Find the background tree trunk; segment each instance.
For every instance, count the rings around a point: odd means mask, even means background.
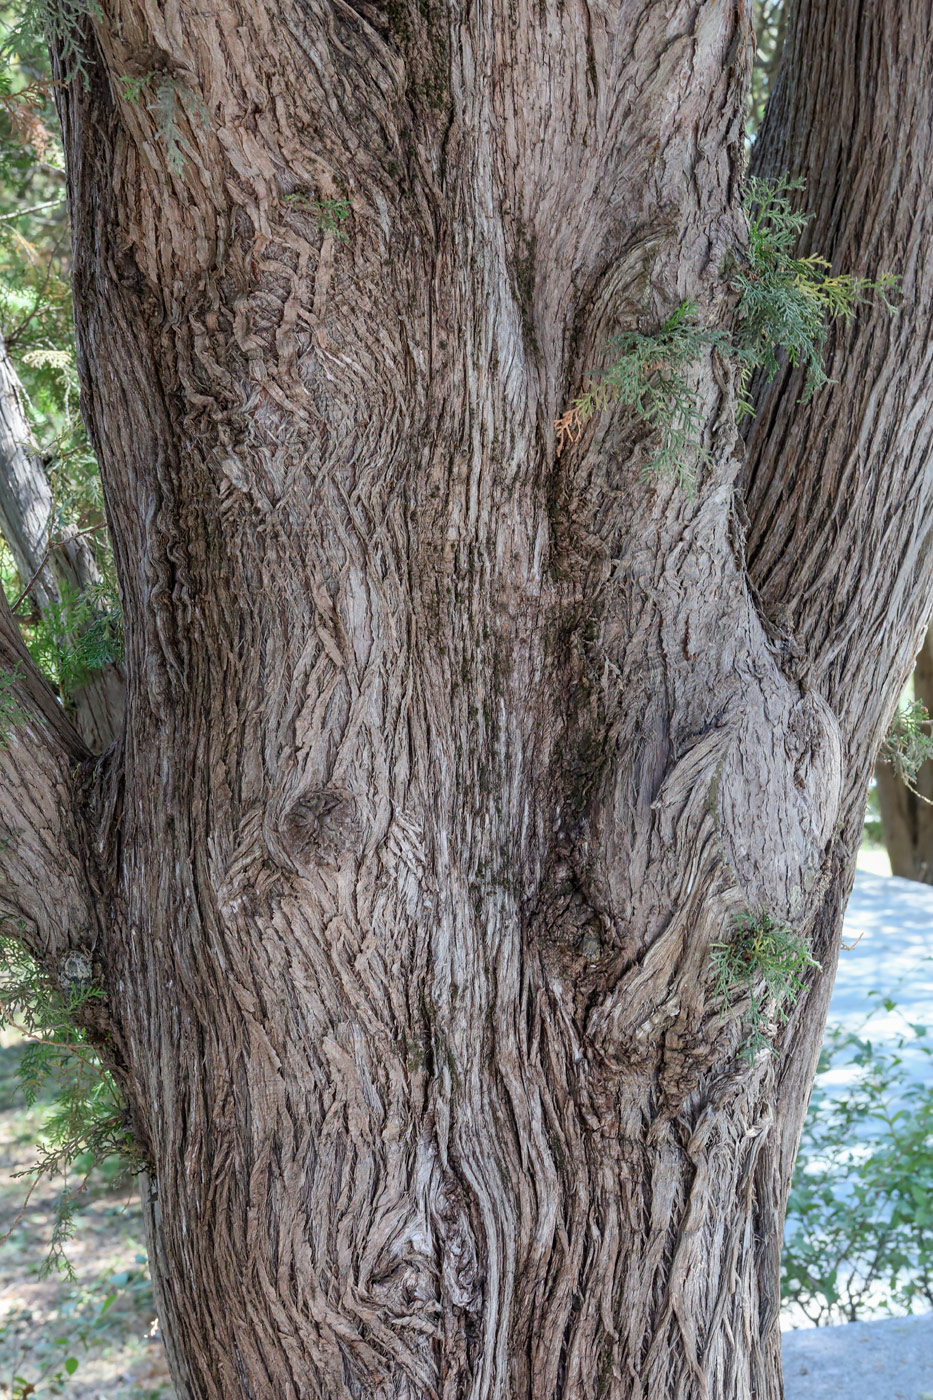
[[[58,935],[85,952],[107,992],[107,1048],[151,1166],[150,1253],[177,1386],[185,1400],[319,1396],[463,1400],[775,1400],[780,1393],[778,1263],[784,1202],[823,1027],[871,762],[927,618],[933,573],[930,433],[913,411],[932,387],[921,339],[931,309],[930,16],[899,0],[845,9],[800,4],[790,20],[780,103],[762,135],[761,161],[812,162],[821,250],[858,270],[903,269],[909,317],[873,311],[833,345],[833,386],[803,415],[794,377],[773,386],[749,443],[747,568],[731,371],[707,353],[695,366],[705,449],[695,493],[644,472],[654,446],[637,423],[607,412],[558,459],[552,425],[620,329],[655,329],[687,297],[716,325],[731,312],[723,261],[742,247],[743,116],[751,41],[746,8],[727,0],[632,7],[372,5],[226,2],[208,12],[127,0],[87,31],[90,85],[71,84],[61,100],[75,239],[75,299],[86,416],[99,454],[127,622],[126,733],[76,798],[106,922]],[[748,1026],[717,992],[710,945],[734,938],[736,914],[795,927],[823,963],[785,1024],[765,1024],[777,1053],[742,1054]],[[799,129],[789,93],[820,57],[847,100]],[[139,73],[152,99],[131,103],[118,77]],[[12,737],[10,763],[29,761],[27,733]],[[330,200],[353,210],[337,229]]]
[[[100,584],[100,574],[91,545],[73,526],[56,533],[52,490],[31,433],[22,402],[22,389],[0,334],[0,533],[11,551],[23,583],[23,601],[30,597],[41,612],[50,610],[70,594],[83,594]],[[110,664],[86,680],[69,697],[82,738],[93,752],[101,753],[113,741],[122,720],[124,683],[120,665]]]
[[[921,766],[912,790],[887,762],[877,762],[875,769],[876,789],[878,797],[884,841],[891,864],[892,874],[908,879],[933,884],[933,805],[933,764],[926,762]],[[928,630],[916,661],[913,676],[915,697],[925,704],[928,712],[933,711],[933,638]]]

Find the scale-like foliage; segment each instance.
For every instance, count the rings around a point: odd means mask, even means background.
[[[0,59],[33,51],[44,43],[59,53],[65,83],[76,79],[88,85],[90,78],[84,42],[85,22],[90,19],[102,20],[102,13],[98,0],[27,0],[0,48]]]
[[[649,468],[659,472],[672,472],[688,486],[691,480],[690,461],[697,453],[703,417],[695,383],[697,362],[704,351],[712,348],[727,351],[727,339],[719,332],[706,329],[698,321],[696,303],[688,301],[680,305],[656,333],[626,332],[610,342],[616,357],[605,371],[593,376],[589,385],[555,424],[558,452],[579,438],[585,425],[596,413],[615,403],[628,409],[659,434],[659,445],[649,458]]]
[[[824,353],[829,321],[838,317],[848,325],[859,306],[880,295],[889,310],[895,310],[888,297],[898,279],[887,273],[877,280],[846,274],[832,274],[830,264],[817,254],[798,258],[794,251],[810,216],[794,208],[792,195],[803,188],[801,181],[784,179],[774,181],[751,177],[747,182],[744,205],[749,217],[749,241],[746,259],[731,279],[739,295],[732,351],[742,367],[742,395],[739,412],[752,413],[754,408],[743,394],[754,371],[761,367],[770,378],[780,370],[782,351],[791,365],[804,367],[806,374],[804,402],[828,382],[824,367]]]
[[[898,775],[913,791],[921,768],[925,762],[933,760],[933,735],[930,730],[933,723],[924,703],[916,700],[906,702],[897,711],[880,749],[879,758],[890,765]]]
[[[751,178],[743,201],[750,220],[748,252],[730,280],[739,297],[731,336],[700,324],[695,302],[683,302],[655,333],[625,332],[609,343],[616,356],[607,369],[589,375],[587,385],[555,423],[557,453],[578,440],[592,416],[614,404],[626,408],[658,434],[658,444],[647,465],[656,472],[675,474],[686,487],[693,483],[693,462],[705,458],[700,439],[704,416],[696,382],[701,357],[713,350],[739,368],[739,417],[754,410],[746,394],[752,374],[761,367],[770,378],[780,369],[780,354],[807,371],[805,400],[828,381],[822,364],[829,318],[850,321],[858,306],[879,294],[892,311],[888,296],[897,279],[885,273],[878,281],[850,275],[834,275],[820,256],[796,257],[794,250],[809,216],[794,209],[791,196],[801,183],[785,179],[774,181]]]
[[[775,921],[764,909],[755,914],[747,913],[734,917],[735,928],[732,941],[712,944],[711,958],[716,977],[715,992],[728,1007],[738,1006],[747,1000],[749,1032],[742,1048],[743,1054],[752,1059],[761,1049],[774,1050],[766,1031],[769,1015],[782,1022],[787,1020],[787,1007],[795,1002],[805,985],[807,969],[820,967],[801,937],[790,928]]]

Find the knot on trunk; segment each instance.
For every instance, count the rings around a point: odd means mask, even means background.
[[[88,954],[79,950],[72,950],[65,955],[60,964],[59,971],[59,983],[68,1000],[85,992],[92,986],[93,980],[92,962]]]
[[[273,810],[264,825],[265,844],[271,856],[281,868],[301,874],[322,863],[336,861],[358,846],[361,832],[361,824],[358,803],[349,791],[334,786],[307,792],[283,802]]]

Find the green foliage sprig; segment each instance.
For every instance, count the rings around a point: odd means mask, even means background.
[[[16,23],[9,31],[0,48],[0,58],[12,53],[17,55],[45,44],[59,53],[65,83],[78,79],[87,87],[90,82],[90,73],[83,41],[83,25],[89,19],[99,21],[103,18],[98,0],[26,0]]]
[[[598,375],[555,424],[558,455],[566,444],[577,440],[587,422],[597,413],[615,403],[630,410],[660,436],[660,443],[649,463],[653,471],[672,472],[689,485],[688,463],[691,452],[695,452],[702,427],[702,414],[693,372],[702,352],[712,347],[726,353],[729,343],[722,333],[709,330],[698,323],[696,302],[684,301],[655,333],[627,332],[610,342],[617,356],[607,370]]]
[[[307,192],[298,190],[285,196],[285,202],[294,207],[309,211],[315,218],[322,232],[338,241],[346,241],[349,235],[343,226],[352,212],[352,206],[347,199],[314,199]]]
[[[889,764],[910,789],[914,792],[920,769],[924,763],[933,759],[933,721],[923,701],[916,700],[903,703],[896,713],[879,751],[879,759]]]
[[[155,69],[137,76],[127,75],[121,76],[119,80],[122,85],[124,98],[133,105],[138,105],[141,99],[144,90],[156,75]]]
[[[751,1060],[763,1049],[775,1049],[765,1033],[769,1010],[783,1023],[788,1019],[788,1006],[794,1004],[804,986],[807,970],[821,966],[812,956],[803,939],[789,927],[778,923],[763,909],[756,914],[748,912],[735,916],[735,931],[732,941],[712,944],[711,959],[715,973],[715,992],[728,1007],[735,1007],[748,1000],[749,1033],[742,1047],[743,1056]]]
[[[209,125],[209,114],[205,103],[188,85],[166,74],[161,76],[154,93],[153,100],[147,104],[148,109],[154,114],[160,136],[165,144],[169,169],[178,176],[184,171],[186,159],[193,152],[190,143],[182,133],[182,123],[187,119],[198,119],[205,128]]]
[[[773,180],[749,177],[743,202],[749,221],[749,240],[746,261],[730,280],[739,294],[732,351],[742,368],[739,415],[754,412],[745,392],[752,373],[760,366],[771,379],[780,369],[779,353],[783,351],[791,365],[805,368],[804,402],[829,381],[823,366],[829,319],[838,318],[849,324],[858,307],[878,295],[891,312],[895,309],[888,297],[898,280],[888,273],[876,280],[845,274],[832,276],[829,262],[815,254],[800,259],[793,253],[810,216],[793,208],[792,195],[803,188],[803,181],[784,178]]]
[[[704,416],[695,373],[704,354],[714,351],[739,369],[739,417],[754,411],[747,392],[753,372],[761,367],[770,378],[780,369],[780,354],[806,370],[805,401],[827,382],[823,361],[829,318],[850,322],[859,306],[879,294],[889,310],[893,310],[889,297],[898,280],[887,273],[877,280],[847,275],[832,275],[828,262],[817,256],[795,257],[794,249],[810,217],[794,209],[791,195],[803,187],[800,181],[750,178],[742,201],[750,222],[747,254],[729,280],[739,296],[731,335],[704,327],[698,320],[696,303],[685,300],[655,333],[627,332],[610,342],[616,357],[606,370],[591,374],[587,385],[555,423],[557,455],[568,444],[578,440],[586,424],[597,413],[614,404],[624,406],[658,434],[659,442],[646,467],[653,472],[673,473],[688,487],[693,479],[689,460],[704,457],[700,441]]]
[[[58,687],[63,697],[67,697],[95,671],[120,660],[123,654],[122,615],[119,601],[107,583],[81,593],[67,591],[59,602],[48,605],[27,635],[27,645],[37,665]]]

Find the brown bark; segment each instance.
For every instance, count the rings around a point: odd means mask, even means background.
[[[72,526],[56,532],[53,525],[54,504],[52,490],[31,433],[22,402],[22,389],[3,340],[0,334],[0,532],[11,551],[25,589],[42,612],[60,603],[64,594],[82,594],[100,583],[100,573],[89,542]],[[92,752],[103,752],[118,733],[123,713],[123,675],[120,666],[113,663],[80,685],[69,698],[81,736]]]
[[[875,768],[876,790],[878,796],[884,841],[894,875],[933,885],[933,765],[928,761],[922,765],[915,781],[909,786],[888,762],[878,762]],[[928,712],[933,711],[933,637],[928,630],[916,660],[913,675],[915,696],[925,704]]]
[[[154,1181],[148,1207],[154,1272],[180,1396],[478,1400],[774,1400],[780,1394],[777,1269],[784,1199],[828,1001],[867,777],[931,597],[929,436],[914,408],[931,389],[921,346],[929,310],[930,18],[902,0],[846,7],[847,21],[805,3],[790,24],[785,67],[825,54],[845,77],[848,106],[806,136],[841,213],[818,221],[827,251],[862,269],[903,269],[909,311],[892,326],[872,312],[832,346],[835,387],[801,415],[793,380],[770,392],[748,457],[749,579],[736,486],[741,455],[729,369],[707,357],[696,367],[708,454],[695,494],[641,473],[652,445],[624,414],[606,414],[558,460],[552,425],[617,330],[658,324],[687,296],[724,324],[732,298],[719,268],[741,239],[742,120],[750,50],[747,11],[730,3],[495,7],[281,4],[274,17],[250,0],[197,9],[112,3],[90,37],[93,83],[68,89],[62,109],[75,235],[75,291],[86,413],[99,452],[127,618],[128,726],[91,792],[109,919],[99,954],[121,1077]],[[805,934],[824,966],[767,1050],[746,1061],[741,1018],[716,996],[709,946],[733,935],[735,913],[764,910]],[[153,102],[128,103],[116,76],[130,72],[171,93],[186,165],[171,168]],[[792,109],[766,126],[762,147],[789,158],[802,148]],[[881,133],[859,180],[845,167],[845,139],[867,127]],[[310,201],[350,200],[344,243]],[[867,222],[842,182],[888,200]],[[898,65],[874,95],[865,53]]]

